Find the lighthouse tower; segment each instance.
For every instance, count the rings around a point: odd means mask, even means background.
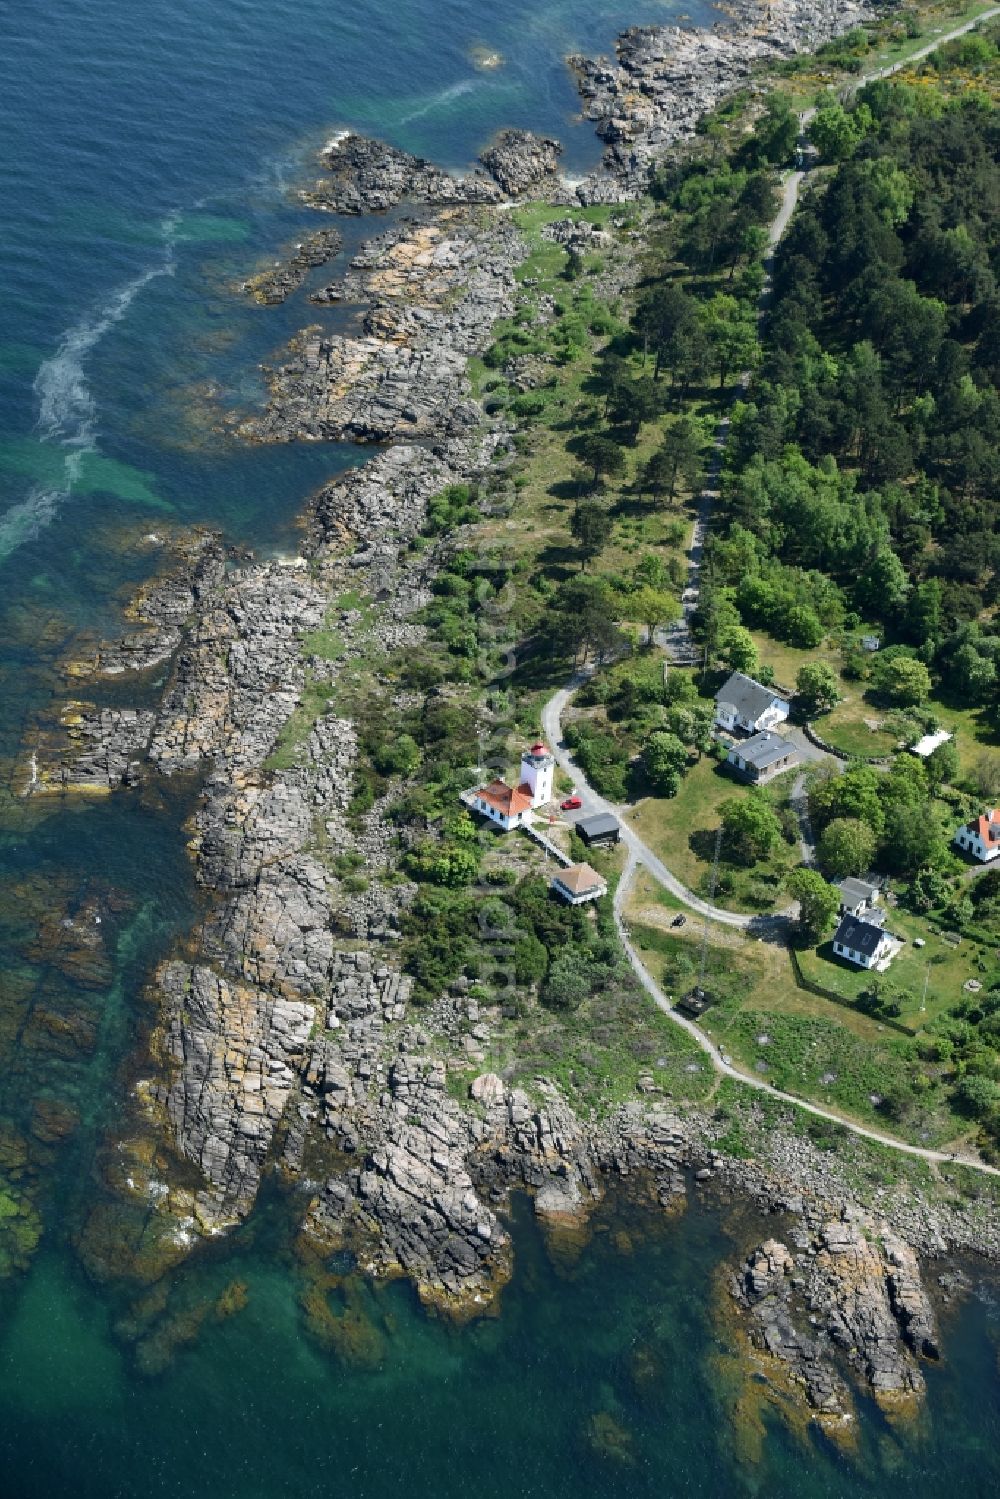
[[[544,743],[538,742],[523,754],[521,762],[521,783],[531,789],[532,807],[536,808],[552,800],[555,763],[554,758]]]

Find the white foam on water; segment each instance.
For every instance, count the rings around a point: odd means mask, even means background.
[[[64,449],[63,475],[58,483],[35,486],[27,496],[0,516],[0,562],[51,522],[63,502],[70,497],[81,472],[84,456],[98,452],[96,405],[86,379],[85,359],[109,330],[119,323],[137,296],[153,279],[174,273],[177,230],[181,214],[173,213],[162,220],[163,252],[160,260],[115,291],[103,306],[78,320],[63,336],[55,353],[40,366],[33,384],[38,403],[37,434],[40,441]]]
[[[404,125],[424,117],[451,103],[456,99],[472,91],[477,85],[477,80],[463,79],[443,90],[430,101],[402,117],[400,123]]]
[[[301,144],[293,148],[265,157],[257,168],[248,174],[247,183],[249,191],[257,197],[270,200],[287,198],[301,182],[303,170],[310,155],[315,152],[315,144],[310,152]]]

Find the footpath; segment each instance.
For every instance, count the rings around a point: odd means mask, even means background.
[[[630,940],[622,915],[627,892],[638,869],[643,866],[660,886],[695,913],[729,927],[780,942],[788,937],[791,915],[764,917],[726,911],[691,892],[643,841],[618,808],[596,793],[562,742],[562,717],[575,691],[586,681],[589,673],[580,673],[546,702],[541,715],[544,735],[560,767],[572,777],[583,804],[581,816],[610,812],[619,821],[626,850],[626,864],[614,896],[614,916],[619,938],[639,981],[661,1011],[695,1040],[720,1076],[730,1078],[758,1092],[893,1150],[937,1164],[957,1164],[997,1178],[1000,1170],[975,1158],[912,1145],[780,1090],[736,1066],[696,1022],[678,1012],[643,963]],[[699,499],[689,559],[688,583],[684,591],[684,616],[662,641],[676,663],[695,658],[687,622],[697,603],[700,567],[729,429],[727,414],[717,428],[709,477]],[[788,173],[783,182],[780,206],[769,228],[768,278],[760,301],[763,311],[770,290],[770,260],[793,215],[808,169],[808,157],[800,150],[801,166]],[[863,76],[851,87],[853,91],[876,79],[890,76],[1000,13],[1000,4],[942,34],[901,61]],[[749,381],[748,372],[734,386],[734,396],[744,392]],[[801,115],[803,135],[815,109]]]

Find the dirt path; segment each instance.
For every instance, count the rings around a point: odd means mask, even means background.
[[[619,821],[628,859],[614,896],[614,916],[619,938],[639,981],[661,1011],[690,1035],[711,1061],[719,1077],[727,1077],[815,1117],[837,1124],[854,1134],[936,1166],[956,1163],[1000,1179],[1000,1170],[975,1158],[915,1146],[857,1123],[779,1089],[736,1066],[694,1021],[677,1012],[639,957],[629,938],[622,915],[626,896],[638,868],[644,866],[659,885],[692,910],[727,927],[753,931],[779,941],[788,931],[789,916],[762,918],[723,910],[695,895],[661,861],[622,817],[621,809],[608,802],[592,788],[562,742],[561,718],[575,690],[588,678],[584,672],[549,698],[542,711],[542,728],[559,766],[574,778],[583,803],[581,816],[610,811]],[[689,618],[697,604],[701,561],[729,430],[728,411],[716,430],[711,468],[699,500],[689,555],[689,570],[682,618],[661,640],[675,661],[694,659],[694,648],[689,629]],[[771,264],[774,250],[793,215],[808,168],[795,169],[784,179],[779,210],[769,228],[770,252],[765,263],[767,277],[761,299],[762,312],[769,296]],[[892,74],[926,56],[941,45],[971,31],[980,22],[1000,15],[1000,4],[972,20],[941,35],[903,61],[860,78],[855,87]],[[811,863],[812,847],[811,832],[801,818],[804,862]],[[750,374],[746,372],[732,389],[730,403],[747,388]],[[804,798],[804,778],[798,776],[792,794]],[[810,109],[802,115],[803,132],[815,111]]]

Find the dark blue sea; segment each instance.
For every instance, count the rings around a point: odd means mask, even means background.
[[[721,1207],[703,1206],[668,1224],[623,1201],[603,1209],[578,1257],[551,1256],[525,1210],[515,1215],[516,1270],[497,1317],[459,1331],[427,1318],[404,1286],[339,1288],[357,1344],[331,1346],[306,1324],[307,1283],[280,1199],[268,1202],[233,1241],[137,1301],[89,1280],[72,1245],[100,1179],[100,1147],[123,1100],[146,976],[199,909],[182,830],[195,788],[178,784],[135,798],[27,802],[12,791],[14,767],[65,688],[54,666],[78,638],[116,630],[130,591],[158,565],[164,538],[188,523],[205,523],[263,554],[296,547],[294,520],[309,492],[362,454],[331,447],[239,447],[219,421],[261,400],[260,366],[298,327],[327,315],[297,299],[263,312],[234,290],[260,263],[317,222],[293,198],[317,148],[337,129],[352,126],[454,166],[467,166],[500,126],[526,126],[563,139],[569,171],[588,169],[600,155],[562,60],[569,51],[607,51],[623,25],[688,15],[694,25],[719,18],[702,0],[506,0],[372,0],[362,5],[300,0],[0,0],[0,1067],[0,1499],[273,1499],[321,1492],[352,1499],[622,1496],[986,1496],[1000,1492],[1000,1321],[985,1291],[952,1317],[922,1423],[896,1430],[864,1404],[856,1456],[737,1418],[726,1332],[713,1318],[715,1274],[754,1227]],[[99,914],[107,936],[98,951],[73,936]],[[502,67],[479,69],[476,50],[501,54]],[[348,251],[369,226],[345,224]]]

